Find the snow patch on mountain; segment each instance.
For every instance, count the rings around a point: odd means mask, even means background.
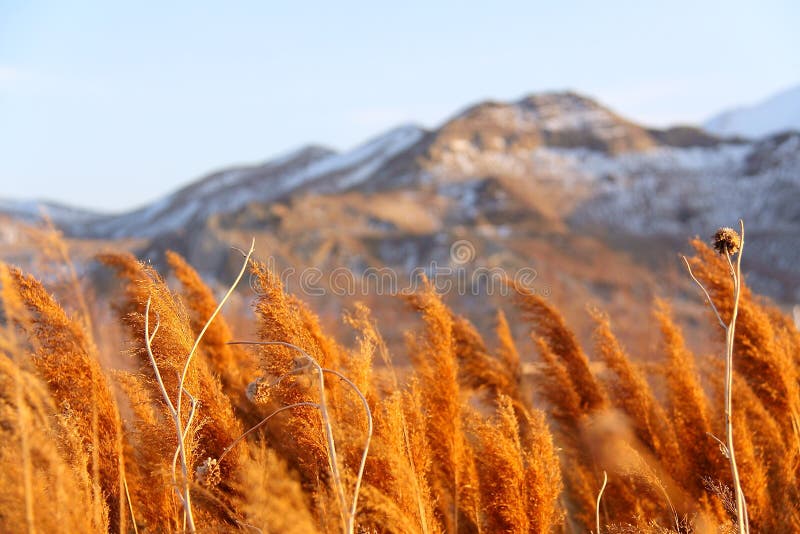
[[[583,149],[541,149],[537,152],[549,154],[555,161],[559,161],[564,167],[553,169],[553,173],[578,173],[604,184],[614,184],[614,187],[628,186],[637,181],[646,173],[675,176],[684,176],[688,173],[696,173],[719,169],[727,171],[741,167],[744,159],[752,149],[751,145],[730,144],[712,148],[702,147],[679,148],[671,147],[659,147],[646,152],[621,154],[613,156],[595,151]]]
[[[739,217],[745,221],[751,239],[746,263],[758,272],[754,279],[760,288],[784,299],[800,299],[800,285],[794,282],[800,257],[796,236],[800,220],[800,134],[791,134],[745,145],[726,145],[718,149],[665,149],[640,157],[625,155],[607,158],[577,153],[564,156],[597,180],[596,193],[579,205],[570,218],[573,225],[603,228],[642,237],[704,235],[721,226],[736,226]]]
[[[424,131],[414,126],[404,126],[390,131],[350,151],[341,154],[317,147],[308,147],[268,162],[260,166],[237,168],[217,173],[197,183],[182,189],[144,208],[119,216],[94,218],[86,220],[64,222],[71,233],[79,235],[122,237],[153,237],[167,233],[186,231],[193,220],[200,220],[215,214],[231,213],[251,203],[266,203],[305,188],[319,188],[329,192],[339,191],[362,183],[391,159],[410,147],[422,138]]]
[[[748,174],[749,158],[754,150],[753,145],[725,145],[719,148],[662,148],[643,154],[627,154],[611,157],[588,151],[560,152],[568,164],[579,168],[597,181],[597,195],[582,207],[579,217],[587,222],[602,223],[639,235],[658,233],[683,234],[690,228],[706,228],[734,224],[737,217],[743,217],[752,225],[774,231],[791,229],[800,219],[800,176],[797,172],[800,162],[800,150],[795,137],[787,139],[772,150],[784,152],[779,165]]]
[[[18,200],[4,199],[0,198],[0,213],[8,215],[22,220],[28,222],[35,222],[40,220],[46,216],[57,225],[81,221],[90,221],[100,216],[98,213],[56,203],[36,200]]]
[[[546,93],[528,97],[516,103],[521,121],[536,124],[545,131],[556,132],[591,130],[601,137],[609,139],[625,135],[625,130],[619,126],[619,119],[607,109],[600,106],[591,100],[571,93]]]
[[[344,169],[350,169],[350,172],[336,179],[336,185],[340,190],[356,186],[366,180],[389,160],[417,143],[424,136],[424,130],[412,125],[405,125],[392,130],[385,134],[357,148],[351,152],[334,161],[319,163],[324,169],[316,169],[319,174],[332,174]],[[326,169],[324,163],[328,163]]]
[[[202,196],[206,196],[211,195],[223,189],[234,185],[250,172],[252,169],[241,168],[243,169],[233,169],[221,172],[211,177],[203,182],[195,189],[195,193]]]

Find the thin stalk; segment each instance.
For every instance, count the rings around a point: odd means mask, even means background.
[[[145,338],[148,355],[164,400],[171,415],[176,429],[177,445],[176,453],[173,459],[172,481],[176,481],[175,472],[177,459],[180,459],[182,478],[182,491],[178,491],[184,510],[184,516],[185,528],[192,534],[196,532],[196,528],[191,507],[190,480],[188,462],[185,444],[198,404],[184,387],[190,364],[196,352],[205,333],[233,292],[246,271],[250,257],[254,251],[255,241],[254,238],[239,274],[207,321],[199,334],[196,338],[184,365],[182,372],[179,378],[176,402],[173,404],[164,384],[154,355],[152,351],[152,342],[158,329],[159,322],[151,335],[149,328],[149,321],[151,298],[148,299],[145,314]],[[190,413],[184,429],[182,418],[182,401],[184,393],[191,399]]]
[[[740,239],[735,268],[731,258],[730,252],[725,248],[725,255],[734,284],[733,306],[730,320],[728,324],[723,321],[707,290],[692,272],[687,259],[683,258],[691,277],[704,293],[709,304],[726,334],[724,411],[725,415],[726,441],[725,450],[730,466],[736,504],[737,528],[739,534],[749,534],[749,521],[745,496],[741,486],[740,478],[735,456],[733,429],[732,402],[733,376],[733,353],[735,338],[735,329],[738,313],[741,290],[741,263],[745,238],[743,221],[739,219]]]
[[[307,406],[318,408],[319,404],[312,402],[300,402],[278,408],[258,423],[246,431],[236,439],[227,447],[223,451],[218,460],[220,464],[224,458],[233,448],[250,434],[264,425],[274,416],[284,411],[298,407]]]
[[[136,521],[132,502],[129,491],[126,477],[123,477],[122,482],[128,506],[130,512],[131,520],[133,528],[135,534],[138,534],[138,529]]]
[[[196,338],[185,363],[179,382],[179,388],[176,405],[176,410],[179,416],[181,413],[183,389],[190,364],[207,330],[235,289],[243,276],[246,270],[255,247],[255,239],[253,238],[250,249],[246,255],[241,269],[237,277],[215,309]]]
[[[187,392],[185,393],[190,400],[190,410],[188,420],[182,436],[182,443],[184,443],[187,437],[194,419],[199,402]],[[172,468],[173,482],[176,483],[175,476],[176,467],[180,449],[180,444],[173,455]]]
[[[733,353],[735,337],[735,329],[738,312],[741,289],[741,265],[742,251],[744,244],[744,232],[743,223],[740,219],[741,237],[740,247],[737,258],[736,268],[734,271],[730,256],[726,251],[726,257],[731,268],[731,272],[734,282],[734,302],[730,322],[726,330],[726,377],[725,400],[726,437],[732,476],[736,499],[739,534],[749,534],[749,527],[748,516],[745,498],[741,485],[738,468],[735,457],[732,416],[733,359]]]
[[[347,510],[347,504],[342,480],[338,465],[338,460],[331,422],[327,407],[324,379],[324,373],[321,367],[317,363],[316,368],[319,380],[319,392],[320,398],[319,409],[322,419],[329,450],[328,459],[336,490],[340,503],[340,511],[345,527],[346,532],[353,533],[353,526],[349,521],[345,511]]]
[[[606,487],[608,479],[606,470],[604,473],[604,478],[603,483],[599,491],[598,496],[596,502],[596,534],[600,534],[600,507],[601,499]]]
[[[189,477],[183,437],[184,432],[181,426],[180,418],[170,398],[165,386],[152,349],[152,343],[160,326],[159,319],[151,335],[149,322],[151,298],[148,298],[145,311],[145,342],[148,355],[160,390],[165,403],[172,417],[177,431],[178,449],[180,455],[183,478],[183,487],[182,492],[177,486],[173,469],[173,480],[176,484],[175,489],[183,505],[186,527],[191,534],[196,531],[191,505],[191,498],[189,486]]]
[[[675,532],[681,532],[680,521],[677,511],[675,509],[667,491],[660,479],[657,476],[653,475],[655,485],[658,487],[664,496],[673,516],[674,523],[676,528]]]
[[[362,480],[373,431],[373,421],[370,407],[365,397],[360,392],[357,387],[353,382],[337,371],[328,369],[323,369],[323,371],[333,374],[350,386],[353,391],[357,392],[366,413],[368,426],[364,449],[359,467],[350,513],[350,521],[353,525],[356,512],[358,497]]]

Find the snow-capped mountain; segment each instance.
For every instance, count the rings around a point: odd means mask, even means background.
[[[722,136],[740,136],[748,138],[758,138],[791,130],[800,131],[800,86],[796,86],[773,96],[762,102],[752,106],[739,108],[723,112],[713,117],[704,124],[704,128],[710,132]]]
[[[521,265],[561,257],[558,278],[566,276],[560,249],[566,239],[578,239],[570,251],[584,265],[599,254],[620,252],[652,266],[656,254],[667,264],[675,259],[664,252],[680,250],[689,235],[707,236],[720,226],[734,226],[740,216],[747,223],[750,279],[757,288],[787,302],[800,300],[800,247],[796,246],[800,220],[800,132],[751,139],[720,137],[695,128],[649,129],[626,120],[588,97],[568,92],[535,94],[514,102],[485,102],[469,107],[433,131],[404,125],[343,154],[312,145],[259,166],[234,168],[211,175],[143,208],[122,215],[72,214],[61,206],[50,216],[71,237],[81,239],[137,239],[143,242],[140,252],[156,260],[167,247],[179,250],[205,272],[220,273],[228,268],[228,247],[254,234],[269,243],[270,252],[295,265],[366,267],[376,265],[413,269],[434,259],[447,262],[448,243],[464,237],[482,246],[494,261],[509,261]],[[2,203],[0,213],[31,221],[38,206]],[[550,247],[535,257],[528,257],[539,245]]]
[[[258,166],[233,168],[216,173],[181,189],[154,203],[137,210],[118,216],[92,216],[84,213],[72,219],[65,217],[61,208],[53,217],[71,235],[111,238],[130,237],[143,237],[150,238],[184,229],[215,214],[235,212],[254,202],[268,203],[288,194],[296,194],[303,190],[334,190],[357,186],[389,160],[419,140],[425,133],[414,125],[397,128],[366,143],[343,155],[319,146],[308,146]],[[47,205],[42,208],[49,212],[52,206]],[[28,206],[29,213],[34,206]]]
[[[23,221],[32,222],[39,221],[43,216],[47,216],[56,224],[74,224],[84,221],[91,221],[96,219],[98,214],[90,211],[76,208],[53,202],[43,202],[32,200],[13,200],[0,198],[0,214],[4,214],[18,219]]]

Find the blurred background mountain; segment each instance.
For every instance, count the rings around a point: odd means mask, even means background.
[[[651,325],[643,319],[654,295],[671,297],[687,322],[701,322],[702,307],[678,260],[692,235],[706,239],[719,225],[735,226],[740,216],[747,222],[745,262],[748,283],[787,308],[800,300],[800,131],[782,130],[796,100],[776,99],[789,107],[778,114],[770,103],[771,115],[779,119],[760,136],[722,135],[696,127],[648,128],[626,119],[592,99],[573,92],[535,93],[513,102],[489,101],[471,105],[432,131],[415,125],[401,125],[346,152],[308,145],[264,164],[217,171],[141,208],[116,215],[99,214],[50,203],[2,201],[2,259],[36,270],[39,257],[34,228],[44,212],[67,238],[82,274],[111,283],[92,262],[92,254],[110,247],[123,247],[163,268],[165,250],[179,251],[204,275],[222,285],[232,278],[241,260],[231,247],[245,248],[254,235],[259,257],[282,271],[292,269],[286,285],[305,298],[332,324],[353,300],[364,300],[387,315],[401,314],[402,304],[388,294],[402,290],[415,269],[442,266],[470,272],[499,268],[512,275],[522,269],[536,270],[530,287],[551,298],[579,329],[589,327],[583,307],[593,302],[610,311],[632,343],[645,342]],[[468,310],[483,327],[491,326],[493,308],[504,304],[496,288],[476,287],[447,295],[457,309]],[[311,291],[302,282],[300,274],[310,267],[326,274],[346,269],[356,284],[349,295],[340,295],[327,275],[316,280]],[[363,274],[370,268],[392,268],[398,283],[378,289]],[[453,257],[452,245],[464,241],[470,249],[468,258]]]

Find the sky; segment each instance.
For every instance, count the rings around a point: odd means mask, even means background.
[[[700,122],[726,108],[755,103],[800,82],[800,1],[782,1],[529,1],[279,2],[113,2],[0,0],[0,198],[52,200],[112,213],[140,206],[212,171],[237,164],[256,164],[311,142],[344,151],[402,122],[434,127],[468,105],[485,99],[514,100],[536,91],[571,89],[591,96],[630,119],[652,126]]]

